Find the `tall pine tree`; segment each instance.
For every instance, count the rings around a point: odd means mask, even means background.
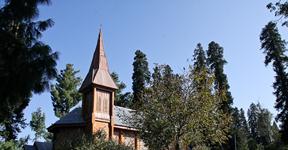
[[[231,119],[229,116],[219,109],[221,106],[221,100],[223,95],[220,95],[212,92],[213,90],[214,76],[209,70],[207,63],[207,59],[204,51],[202,46],[199,42],[194,50],[193,59],[194,63],[192,69],[191,67],[191,72],[190,76],[193,83],[193,90],[192,94],[196,101],[192,106],[201,110],[193,112],[203,118],[196,121],[195,126],[193,127],[196,131],[193,135],[197,135],[199,139],[194,139],[192,140],[195,146],[203,145],[207,146],[222,145],[227,139],[228,125]],[[212,134],[216,132],[218,134]]]
[[[286,49],[285,46],[285,42],[281,37],[279,33],[275,23],[271,22],[269,22],[263,29],[261,34],[260,37],[261,44],[261,48],[264,49],[265,59],[265,64],[266,66],[271,63],[276,74],[275,78],[275,82],[273,84],[273,88],[275,89],[274,94],[276,97],[275,109],[280,112],[277,114],[276,120],[280,121],[281,123],[281,128],[280,130],[282,139],[287,145],[288,143],[288,76],[286,72],[285,73],[287,61],[288,59],[286,55],[284,54]]]
[[[240,112],[237,107],[232,110],[233,121],[232,128],[232,135],[231,140],[233,143],[231,147],[229,148],[231,149],[248,150],[248,130],[247,121],[246,121],[243,109],[240,109]]]
[[[145,91],[145,88],[149,82],[150,78],[150,74],[148,66],[148,62],[145,54],[139,50],[138,49],[135,53],[135,55],[133,65],[133,70],[132,81],[133,79],[132,85],[133,95],[132,108],[136,109],[141,108],[144,102],[143,96]]]
[[[0,136],[7,141],[16,138],[17,134],[21,128],[25,126],[23,110],[27,107],[34,92],[35,93],[40,93],[49,88],[49,81],[55,77],[57,73],[56,66],[56,61],[59,55],[51,50],[50,46],[40,41],[43,32],[53,25],[53,21],[50,19],[37,21],[39,14],[39,5],[46,5],[50,3],[50,0],[7,0],[1,1],[0,16],[0,84]]]
[[[67,64],[65,69],[61,70],[60,74],[57,75],[56,79],[57,83],[56,84],[51,86],[51,97],[55,115],[60,118],[64,116],[68,113],[69,113],[70,109],[78,103],[81,99],[81,95],[78,91],[78,86],[79,86],[81,82],[81,78],[80,77],[76,77],[76,74],[80,71],[75,71],[72,64]]]
[[[219,92],[217,93],[222,93],[226,95],[226,98],[222,100],[221,108],[224,112],[229,113],[230,113],[232,108],[231,106],[233,103],[233,99],[230,91],[229,90],[230,87],[228,83],[226,74],[224,72],[224,65],[228,62],[224,59],[223,52],[223,48],[217,43],[213,41],[209,43],[207,53],[207,63],[210,69],[213,73],[215,77],[215,90]]]
[[[213,41],[209,43],[207,53],[207,63],[210,70],[213,74],[215,78],[214,84],[214,88],[218,95],[223,95],[221,101],[221,110],[228,115],[231,115],[232,111],[232,109],[233,99],[230,91],[229,90],[230,86],[229,86],[226,74],[224,72],[224,66],[227,62],[224,58],[223,54],[224,50],[219,44]],[[230,135],[229,142],[226,143],[223,147],[227,148],[227,149],[231,148],[235,145],[232,133],[232,129],[230,129]],[[229,126],[231,127],[231,123]]]
[[[252,103],[249,107],[247,114],[248,114],[248,120],[249,128],[250,128],[249,130],[251,138],[256,140],[258,135],[257,134],[257,125],[259,110],[257,106],[255,105],[257,104]]]

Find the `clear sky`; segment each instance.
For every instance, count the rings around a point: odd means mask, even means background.
[[[274,73],[270,67],[265,67],[264,62],[264,55],[260,49],[260,45],[259,36],[262,29],[267,22],[276,18],[264,7],[271,1],[265,0],[174,0],[96,0],[87,0],[83,1],[75,0],[52,0],[52,5],[40,7],[40,19],[52,18],[56,22],[54,26],[44,33],[42,40],[51,46],[54,51],[58,51],[60,55],[57,68],[62,70],[68,62],[74,64],[75,68],[80,70],[79,75],[84,78],[89,68],[95,47],[100,26],[102,25],[104,40],[104,45],[110,68],[110,72],[114,71],[118,73],[121,80],[126,83],[128,92],[131,88],[132,65],[135,50],[140,49],[147,55],[151,72],[155,63],[162,64],[169,64],[175,72],[179,73],[184,72],[182,68],[188,66],[187,60],[192,58],[193,51],[197,43],[201,42],[205,49],[210,41],[214,41],[220,44],[224,49],[224,56],[228,63],[225,67],[225,73],[227,74],[232,94],[234,98],[234,106],[245,109],[245,113],[252,102],[259,102],[266,108],[268,108],[275,116],[276,112],[273,107],[275,99],[273,92],[272,84],[274,80]],[[32,114],[39,106],[46,114],[46,126],[48,127],[58,119],[54,115],[51,98],[49,91],[39,95],[34,95],[29,105],[25,110],[25,117],[29,123]],[[28,134],[33,135],[29,127],[27,127],[18,137],[22,137]],[[283,29],[281,34],[287,37],[287,29]]]

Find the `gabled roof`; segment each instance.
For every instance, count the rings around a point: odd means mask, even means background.
[[[84,125],[85,122],[81,114],[82,112],[82,101],[80,101],[75,107],[74,105],[74,109],[68,113],[68,114],[57,121],[47,129],[50,131],[52,128],[56,127],[63,126],[75,126]],[[127,128],[133,128],[133,126],[129,124],[128,118],[129,120],[132,116],[133,109],[130,109],[118,106],[114,106],[114,124],[115,126],[119,126]]]
[[[82,108],[78,107],[79,108],[76,108],[71,111],[66,115],[54,123],[54,125],[63,125],[68,124],[66,125],[73,124],[81,124],[86,122],[83,119],[81,113],[82,115]]]
[[[84,80],[79,90],[81,92],[87,88],[88,87],[94,84],[114,89],[118,89],[118,88],[110,75],[109,71],[108,62],[105,54],[104,47],[103,39],[102,35],[102,31],[100,30],[98,37],[97,45],[93,56],[92,61],[90,66],[89,71]]]

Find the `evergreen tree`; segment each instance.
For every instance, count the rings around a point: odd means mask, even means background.
[[[57,73],[56,68],[56,61],[58,58],[58,54],[52,51],[49,46],[39,40],[41,38],[44,31],[53,25],[53,21],[50,19],[42,21],[34,21],[38,18],[39,12],[38,5],[46,5],[50,3],[50,0],[35,0],[31,1],[27,0],[7,0],[2,2],[3,6],[0,10],[0,80],[1,83],[0,88],[0,95],[1,99],[0,104],[0,136],[6,140],[15,139],[18,132],[26,125],[23,118],[23,110],[28,106],[31,97],[33,93],[40,93],[49,87],[49,81],[55,77]]]
[[[282,25],[282,26],[286,26],[287,28],[288,24],[287,18],[288,16],[288,1],[286,0],[280,0],[275,3],[269,3],[266,7],[271,11],[269,12],[274,12],[275,16],[279,17],[280,18],[279,20],[281,19],[282,22],[283,20]]]
[[[197,121],[192,129],[196,131],[190,135],[194,136],[196,135],[199,136],[195,139],[191,139],[193,145],[204,145],[208,146],[217,145],[222,145],[227,139],[228,125],[231,121],[231,117],[222,111],[220,110],[221,104],[220,100],[223,98],[223,94],[214,93],[212,92],[214,80],[214,77],[209,70],[206,61],[207,61],[204,50],[200,43],[199,43],[194,51],[193,57],[194,63],[192,68],[191,66],[191,73],[192,74],[188,75],[190,79],[193,84],[192,85],[193,92],[187,92],[191,96],[196,99],[190,100],[193,101],[192,106],[197,108],[200,110],[194,110],[193,114],[201,116],[201,119],[193,121]]]
[[[239,116],[239,120],[240,124],[239,133],[240,140],[238,140],[238,142],[240,146],[239,150],[248,150],[249,148],[248,144],[249,132],[248,125],[245,117],[245,113],[243,109],[241,107],[239,114],[240,112]]]
[[[260,103],[259,102],[256,106],[253,102],[250,106],[250,107],[248,110],[248,115],[250,131],[250,145],[249,143],[250,149],[251,149],[259,147],[259,146],[266,147],[271,144],[271,143],[273,140],[273,132],[272,128],[271,123],[272,114],[266,109],[261,107]]]
[[[247,124],[244,113],[243,109],[238,110],[238,108],[237,107],[232,110],[233,121],[232,128],[232,135],[231,139],[233,144],[230,145],[234,145],[230,147],[230,149],[234,149],[236,148],[240,150],[247,150],[249,149],[248,144],[248,129]]]
[[[241,125],[241,127],[243,131],[242,131],[246,136],[247,139],[249,135],[249,130],[247,120],[246,119],[244,110],[241,108],[240,110],[240,114],[239,118],[240,116],[239,120]]]
[[[278,126],[274,120],[272,127],[271,126],[272,134],[272,139],[273,143],[278,143],[280,140],[280,135]]]
[[[37,111],[33,112],[32,114],[32,118],[30,122],[30,125],[31,129],[35,132],[34,142],[35,141],[39,140],[39,138],[44,137],[46,134],[45,119],[45,115],[41,110],[41,108],[38,108]]]
[[[259,144],[264,145],[262,146],[266,146],[270,144],[271,144],[272,140],[272,138],[271,140],[272,134],[271,123],[272,115],[269,111],[268,109],[262,108],[260,104],[259,105],[259,110],[257,125]]]
[[[248,122],[249,126],[250,138],[256,141],[255,142],[257,141],[257,135],[258,137],[257,129],[257,125],[259,110],[257,106],[253,103],[252,102],[250,106],[249,107],[247,115],[248,113]]]
[[[115,92],[115,99],[114,104],[118,106],[126,107],[130,107],[132,99],[132,96],[130,92],[127,92],[123,94],[123,91],[126,87],[125,83],[124,83],[120,81],[117,73],[113,72],[112,71],[111,76],[116,84],[118,88]]]
[[[211,42],[210,42],[208,46],[207,57],[207,62],[210,69],[213,73],[215,77],[215,90],[216,90],[220,93],[224,93],[226,96],[226,98],[222,100],[221,108],[224,112],[229,113],[231,112],[231,106],[233,103],[233,99],[230,91],[229,90],[230,87],[228,83],[226,74],[224,72],[224,65],[228,62],[224,59],[223,52],[223,48],[217,43],[213,41]]]
[[[195,72],[208,71],[206,68],[206,60],[205,51],[204,51],[202,46],[201,43],[198,43],[195,50],[194,51],[193,57],[194,65],[193,64],[194,70]],[[206,69],[205,70],[201,70],[204,69]]]
[[[212,72],[215,77],[214,86],[215,91],[219,94],[223,94],[221,101],[221,110],[227,114],[227,115],[231,115],[233,100],[231,93],[229,90],[230,87],[228,83],[226,74],[224,72],[224,65],[228,62],[224,59],[223,52],[223,48],[217,43],[213,41],[209,43],[207,53],[207,63],[211,72]],[[234,147],[234,141],[232,133],[232,129],[231,128],[229,132],[230,136],[229,141],[224,145],[222,146],[228,149]]]
[[[80,77],[76,77],[76,74],[80,71],[75,71],[72,64],[67,64],[65,69],[61,70],[60,74],[57,75],[56,79],[57,83],[56,84],[51,86],[51,97],[55,115],[60,118],[64,116],[68,113],[69,113],[70,109],[78,103],[81,99],[81,95],[78,91],[78,89],[77,89],[81,82],[81,78]]]
[[[263,29],[261,34],[260,37],[261,44],[261,48],[264,49],[265,59],[265,64],[266,66],[271,63],[276,74],[275,78],[275,82],[273,84],[273,88],[275,89],[274,94],[276,97],[276,102],[275,106],[276,110],[280,112],[275,119],[281,122],[281,130],[280,128],[281,135],[283,142],[288,143],[288,76],[286,72],[284,71],[286,70],[287,56],[284,54],[286,49],[285,46],[285,42],[286,41],[282,40],[275,23],[271,22],[269,22]]]
[[[145,54],[139,50],[138,49],[135,53],[135,55],[133,65],[133,70],[132,81],[133,79],[132,85],[133,95],[132,108],[137,109],[143,106],[143,102],[144,104],[143,97],[145,90],[146,85],[149,83],[150,78],[150,74],[148,66],[148,62]]]

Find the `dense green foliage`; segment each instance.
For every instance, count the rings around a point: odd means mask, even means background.
[[[208,44],[207,57],[207,63],[210,70],[213,74],[215,78],[214,85],[214,90],[219,94],[223,94],[227,96],[222,96],[223,99],[220,99],[221,103],[221,105],[220,109],[225,113],[230,116],[232,112],[232,109],[233,99],[230,91],[229,90],[230,86],[229,86],[226,74],[224,72],[224,65],[228,62],[224,59],[223,52],[224,54],[224,49],[217,43],[213,41]],[[232,130],[231,127],[228,134],[230,135],[229,142],[228,142],[221,147],[226,148],[232,148],[231,144],[232,145],[234,145],[233,139],[234,135],[232,135]]]
[[[132,85],[133,95],[132,108],[136,109],[140,108],[143,104],[143,97],[145,90],[146,85],[149,83],[150,78],[150,74],[148,66],[148,62],[145,54],[139,50],[138,49],[135,53],[135,55],[133,64]]]
[[[229,90],[230,87],[228,83],[227,76],[224,72],[224,65],[228,62],[224,59],[223,52],[223,47],[222,47],[217,43],[213,41],[209,43],[207,53],[207,62],[210,69],[213,73],[215,77],[214,89],[219,93],[222,93],[226,95],[224,98],[227,98],[222,100],[221,108],[224,112],[229,113],[230,113],[232,108],[233,100],[231,93]]]
[[[25,125],[23,117],[23,110],[27,107],[33,93],[40,93],[49,87],[49,81],[56,76],[56,61],[58,57],[57,53],[53,52],[49,46],[39,40],[45,30],[53,25],[53,21],[50,19],[42,21],[35,21],[39,14],[38,5],[46,5],[50,3],[50,0],[5,0],[3,6],[0,10],[0,83],[1,81],[0,90],[0,125],[1,127],[0,136],[6,140],[15,139],[17,134]]]
[[[129,92],[123,93],[123,91],[126,87],[125,83],[120,81],[117,73],[113,72],[112,71],[111,76],[116,84],[118,88],[115,92],[115,96],[114,103],[116,106],[129,107],[127,108],[131,107],[132,100],[132,96],[134,96]]]
[[[277,142],[279,148],[283,147],[283,145],[280,139],[279,131],[278,127],[275,122],[272,125],[272,114],[267,110],[269,109],[264,108],[259,104],[261,103],[256,104],[252,103],[249,108],[248,111],[249,132],[249,148],[252,149],[258,149],[262,147],[264,149],[269,149],[274,146]]]
[[[74,141],[71,146],[73,148],[69,148],[69,150],[71,149],[74,150],[133,150],[131,147],[119,144],[116,143],[116,142],[109,140],[107,142],[106,138],[106,134],[104,131],[100,130],[97,132],[96,132],[95,136],[91,138],[87,137],[83,137],[82,139],[78,141]]]
[[[140,136],[148,147],[153,150],[173,148],[178,149],[185,149],[185,147],[189,145],[194,148],[207,148],[212,145],[224,143],[227,139],[228,125],[230,121],[230,117],[220,110],[220,96],[226,96],[212,92],[214,80],[213,76],[209,71],[206,61],[205,52],[200,44],[198,44],[193,56],[194,64],[190,66],[188,72],[183,75],[174,74],[171,68],[167,65],[156,66],[152,75],[152,79],[150,83],[150,87],[145,93],[144,98],[145,102],[141,108],[137,111],[133,117],[132,122],[140,131]]]
[[[81,95],[78,91],[78,87],[81,83],[81,79],[80,77],[76,77],[76,74],[80,71],[75,71],[72,64],[67,64],[65,69],[61,70],[60,74],[57,75],[56,79],[57,83],[56,84],[51,86],[51,96],[52,102],[54,109],[55,115],[60,118],[64,116],[68,113],[69,113],[70,109],[78,103],[81,99]]]
[[[154,70],[151,88],[145,95],[145,98],[150,99],[139,109],[142,111],[138,111],[133,118],[135,122],[134,122],[140,131],[140,136],[150,149],[154,150],[167,149],[174,140],[177,139],[177,145],[181,139],[187,128],[187,122],[193,118],[189,118],[189,110],[187,103],[182,103],[181,98],[180,89],[180,81],[179,76],[173,74],[171,68],[166,65],[162,66],[155,66]],[[137,116],[141,115],[141,117]]]
[[[4,142],[0,142],[0,149],[3,150],[22,150],[23,149],[22,146],[24,145],[21,145],[18,143],[12,140]]]
[[[196,115],[192,118],[199,118],[195,119],[197,124],[191,127],[196,133],[190,135],[196,137],[196,139],[191,138],[192,144],[195,143],[195,145],[204,145],[208,146],[217,145],[221,145],[226,142],[228,137],[227,135],[229,127],[231,120],[230,114],[227,113],[221,109],[222,105],[222,100],[227,99],[227,95],[221,92],[217,91],[218,90],[213,91],[215,81],[215,77],[213,73],[208,68],[206,55],[200,43],[199,43],[194,51],[193,59],[194,61],[194,65],[190,67],[190,74],[188,74],[188,78],[192,84],[189,89],[192,87],[192,91],[186,90],[183,92],[184,94],[191,93],[190,96],[194,98],[192,106],[196,108],[193,113]],[[185,81],[184,80],[185,84],[190,82]]]
[[[234,108],[232,111],[233,121],[232,130],[232,134],[231,141],[232,139],[231,150],[232,148],[234,149],[236,148],[240,150],[248,150],[248,137],[249,135],[248,126],[243,109],[238,110],[238,108]]]
[[[45,123],[45,115],[42,111],[41,108],[38,108],[37,111],[36,111],[31,114],[32,116],[32,120],[31,118],[30,125],[31,129],[35,132],[34,141],[36,141],[40,139],[41,137],[45,137],[45,136],[47,133]]]
[[[14,140],[4,141],[0,141],[0,149],[3,150],[22,150],[25,144],[26,145],[30,139],[29,135],[23,138],[19,138],[19,140]]]
[[[275,82],[273,84],[273,88],[275,89],[274,94],[276,97],[276,101],[275,106],[276,110],[280,111],[276,118],[276,120],[280,121],[281,123],[281,130],[280,130],[282,137],[283,142],[284,142],[288,143],[288,76],[286,72],[286,66],[288,58],[285,54],[286,48],[285,49],[285,44],[286,44],[284,40],[282,40],[281,36],[279,33],[275,23],[271,22],[269,22],[263,29],[261,34],[260,37],[261,44],[261,48],[264,49],[265,59],[265,64],[266,66],[271,63],[276,74],[275,78]]]

